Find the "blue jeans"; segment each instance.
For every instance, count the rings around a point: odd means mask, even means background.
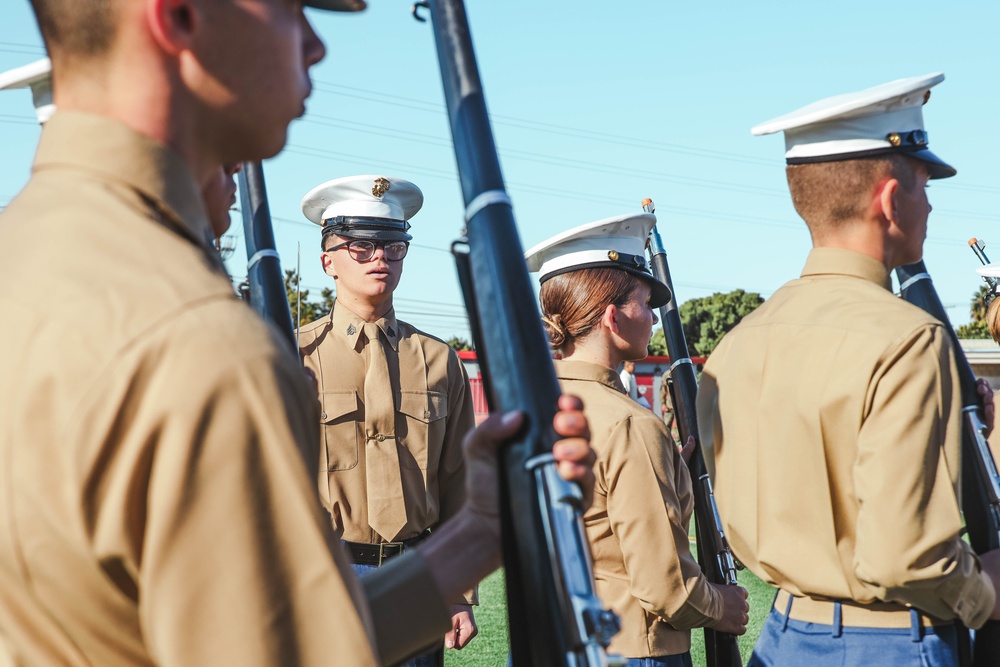
[[[444,651],[442,638],[442,645],[438,648],[427,653],[416,657],[403,665],[397,667],[440,667],[443,663],[443,655]],[[360,578],[369,572],[378,569],[373,565],[368,565],[352,564],[352,568],[356,575]]]
[[[917,618],[911,628],[897,629],[868,628],[844,626],[838,630],[833,626],[789,619],[773,608],[766,621],[747,667],[863,667],[871,666],[914,667],[958,667],[957,634],[954,625],[922,627]]]
[[[681,654],[656,657],[638,658],[627,658],[626,667],[693,667],[689,651]]]

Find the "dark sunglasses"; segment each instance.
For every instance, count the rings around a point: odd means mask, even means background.
[[[409,241],[381,241],[359,240],[351,240],[326,249],[326,252],[332,252],[346,247],[354,260],[360,263],[369,262],[374,255],[376,248],[382,247],[385,260],[391,261],[401,261],[408,253]]]

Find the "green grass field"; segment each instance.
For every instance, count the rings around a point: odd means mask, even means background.
[[[475,613],[480,633],[468,647],[460,651],[445,651],[445,667],[505,667],[507,663],[508,648],[507,623],[503,574],[502,569],[488,577],[480,586],[481,605],[475,609]],[[748,660],[754,644],[772,603],[774,590],[745,570],[739,573],[740,584],[748,589],[750,598],[750,619],[747,632],[739,641],[745,665]],[[692,663],[697,667],[705,665],[703,633],[700,629],[692,632]]]

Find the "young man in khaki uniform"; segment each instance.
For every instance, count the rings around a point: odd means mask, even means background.
[[[18,664],[101,665],[364,665],[396,663],[448,630],[448,601],[499,564],[494,461],[496,445],[519,428],[519,416],[494,420],[468,439],[470,502],[433,538],[359,585],[331,532],[306,468],[318,461],[319,409],[303,371],[275,334],[233,297],[200,196],[200,185],[218,165],[270,156],[282,147],[288,123],[303,112],[309,70],[325,53],[298,3],[275,0],[114,0],[106,3],[36,0],[32,2],[52,60],[55,102],[59,109],[44,129],[30,182],[0,216],[0,310],[18,315],[0,328],[0,629]],[[586,459],[587,447],[579,439],[566,441],[555,451],[563,461]],[[580,414],[559,413],[558,433],[585,433]],[[563,474],[588,481],[584,467],[566,463]],[[24,300],[21,277],[33,275],[32,299]]]
[[[417,544],[458,512],[465,499],[465,466],[460,445],[464,436],[475,426],[473,404],[467,375],[457,353],[444,343],[395,318],[392,297],[399,281],[410,239],[410,220],[422,207],[423,195],[415,185],[405,180],[372,175],[343,177],[319,185],[302,198],[304,216],[322,227],[321,259],[325,272],[335,280],[337,297],[331,314],[302,328],[298,338],[303,361],[318,377],[324,449],[320,474],[320,494],[331,514],[334,532],[344,543],[359,575]],[[444,637],[444,644],[461,650],[477,633],[471,605],[477,602],[474,590],[452,606],[452,630]],[[411,664],[420,666],[438,663],[440,650]]]
[[[755,574],[780,590],[750,665],[956,665],[955,618],[973,629],[1000,615],[995,586],[1000,579],[1000,554],[992,551],[978,558],[961,538],[960,479],[961,398],[954,358],[943,324],[891,293],[890,270],[920,260],[930,206],[925,188],[929,179],[951,177],[956,171],[928,150],[921,108],[943,75],[928,75],[825,100],[755,128],[755,134],[785,131],[789,185],[794,205],[809,227],[814,245],[800,279],[789,282],[724,338],[706,364],[699,392],[699,417],[707,458],[714,466],[715,495],[734,554]]]

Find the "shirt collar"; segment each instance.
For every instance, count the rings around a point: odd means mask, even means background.
[[[837,248],[813,248],[809,254],[801,277],[825,275],[846,275],[860,278],[881,286],[887,290],[891,290],[891,282],[889,274],[884,264],[867,255],[849,250]]]
[[[626,391],[617,372],[602,365],[580,361],[554,360],[557,377],[563,380],[577,380],[597,382],[607,386],[625,395]]]
[[[330,316],[332,329],[337,335],[344,336],[352,349],[357,349],[358,342],[365,324],[365,320],[343,305],[335,301],[333,310]],[[390,309],[386,315],[375,322],[382,332],[394,351],[398,350],[399,328],[394,313],[394,309]]]
[[[151,201],[161,215],[162,221],[215,255],[213,247],[214,236],[205,211],[200,188],[191,170],[180,156],[171,149],[117,121],[98,115],[74,111],[58,111],[44,126],[33,167],[34,172],[67,167],[92,172],[132,188]]]

